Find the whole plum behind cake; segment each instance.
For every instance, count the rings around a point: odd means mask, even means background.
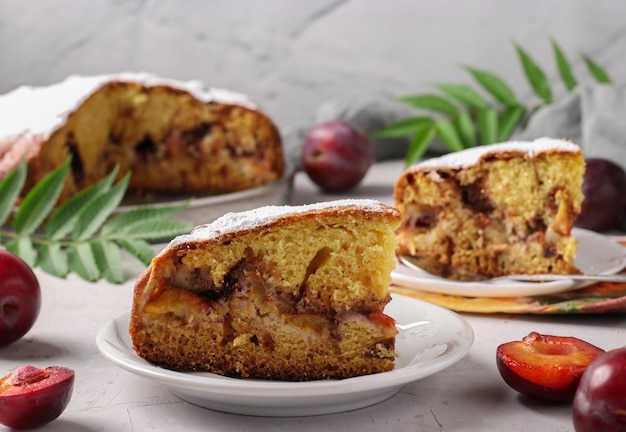
[[[266,207],[248,212],[228,214],[209,225],[197,227],[190,235],[178,237],[157,256],[136,284],[130,324],[130,335],[138,355],[158,365],[178,370],[201,370],[229,376],[298,381],[350,377],[392,370],[394,366],[396,329],[394,320],[382,312],[390,297],[388,289],[395,264],[396,229],[400,222],[400,213],[394,208],[371,200],[345,200],[299,207]]]
[[[398,253],[420,257],[426,270],[454,279],[479,279],[519,273],[546,273],[569,274],[579,272],[574,264],[577,242],[571,234],[573,223],[580,211],[583,197],[581,189],[584,170],[584,159],[578,146],[566,141],[545,138],[530,142],[512,142],[480,147],[425,161],[407,169],[397,181],[394,192],[396,205],[403,215],[403,222],[397,232],[399,243]]]
[[[72,76],[61,82],[47,87],[21,87],[0,97],[0,179],[26,158],[29,164],[28,176],[25,191],[71,156],[72,166],[62,194],[65,199],[106,176],[116,165],[120,167],[119,176],[132,172],[129,190],[139,194],[213,194],[242,190],[272,182],[282,176],[284,168],[281,139],[273,122],[244,96],[224,90],[207,88],[197,81],[184,82],[166,79],[143,73],[125,73],[116,75]]]

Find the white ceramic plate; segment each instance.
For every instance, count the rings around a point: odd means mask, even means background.
[[[191,403],[211,409],[239,414],[263,416],[299,416],[329,414],[362,408],[382,401],[397,393],[404,385],[443,370],[463,358],[473,344],[473,331],[466,321],[449,310],[422,301],[399,295],[392,295],[392,301],[387,305],[386,312],[397,321],[399,332],[396,341],[396,349],[399,355],[394,371],[340,380],[326,380],[306,382],[286,382],[230,378],[203,372],[178,372],[157,367],[136,355],[128,335],[129,313],[125,313],[110,321],[101,328],[97,336],[97,346],[104,357],[116,365],[130,372],[163,384],[179,397]]]
[[[512,297],[545,295],[563,292],[582,287],[588,283],[569,280],[546,282],[524,282],[501,278],[496,281],[465,282],[455,281],[435,276],[426,272],[420,272],[406,266],[399,262],[392,275],[393,283],[402,286],[442,294],[472,297]],[[583,273],[604,274],[614,274],[626,267],[626,248],[609,237],[591,231],[574,228],[573,235],[577,238],[579,245],[575,264]]]
[[[209,223],[226,213],[244,211],[267,205],[284,205],[289,203],[291,199],[295,169],[293,164],[287,163],[285,167],[285,173],[281,178],[271,183],[250,189],[229,193],[194,197],[168,196],[162,196],[152,197],[148,200],[136,198],[126,198],[115,212],[125,212],[138,206],[165,205],[173,205],[182,204],[191,198],[187,206],[170,219],[191,223],[195,226]]]

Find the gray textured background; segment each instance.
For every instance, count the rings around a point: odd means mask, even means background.
[[[520,67],[511,42],[519,42],[545,69],[558,97],[564,94],[554,63],[549,38],[554,36],[569,57],[581,82],[589,78],[578,52],[583,51],[605,67],[618,82],[626,77],[626,2],[618,0],[530,0],[513,2],[498,0],[323,0],[307,1],[285,0],[248,1],[156,0],[0,0],[0,94],[22,84],[50,84],[74,73],[93,74],[128,70],[147,71],[178,79],[200,79],[213,86],[233,89],[247,94],[260,103],[276,121],[285,136],[292,140],[295,132],[339,109],[428,90],[436,82],[471,82],[469,75],[458,66],[465,64],[492,71],[505,78],[524,102],[532,103],[535,99]]]

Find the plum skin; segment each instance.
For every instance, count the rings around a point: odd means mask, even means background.
[[[504,380],[509,386],[525,396],[535,399],[553,402],[564,402],[571,401],[579,383],[579,378],[575,378],[566,386],[559,388],[553,388],[544,386],[528,381],[524,381],[524,379],[514,373],[502,360],[498,359],[497,364],[498,371]]]
[[[323,191],[332,193],[347,191],[359,184],[375,160],[373,144],[367,137],[346,122],[337,120],[320,124],[310,129],[304,139],[301,158],[302,167],[312,181],[320,187]]]
[[[582,191],[584,196],[581,206],[581,211],[574,224],[576,227],[600,232],[609,230],[617,227],[626,215],[626,173],[623,168],[612,161],[600,158],[589,158],[585,160],[586,168],[583,179]]]
[[[30,267],[20,258],[4,250],[0,250],[0,347],[6,346],[19,339],[28,332],[38,317],[41,306],[41,290],[37,279]]]
[[[73,391],[75,372],[71,369],[56,366],[40,369],[26,364],[4,377],[0,381],[0,423],[15,429],[30,429],[39,427],[56,419],[65,409],[69,403]]]
[[[607,431],[622,432],[626,431],[626,347],[608,351],[597,357],[586,370],[582,377],[573,402],[573,424],[576,432]]]

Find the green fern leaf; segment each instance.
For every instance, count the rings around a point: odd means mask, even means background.
[[[468,112],[465,111],[460,113],[454,120],[454,125],[456,128],[465,148],[473,147],[477,144],[476,137],[476,129],[473,120]]]
[[[610,84],[612,81],[610,77],[606,71],[602,67],[592,60],[589,56],[585,54],[581,54],[582,57],[589,71],[598,83],[606,84]]]
[[[449,96],[468,106],[483,109],[488,107],[488,103],[481,95],[468,85],[460,84],[440,84],[436,86]]]
[[[53,240],[60,240],[69,234],[74,226],[80,214],[81,209],[91,202],[98,196],[110,190],[112,184],[118,172],[117,166],[109,175],[99,182],[82,190],[67,200],[53,212],[50,218],[44,227],[44,231],[47,238]]]
[[[93,236],[119,204],[121,202],[130,179],[130,173],[128,173],[118,183],[109,190],[99,195],[86,205],[79,215],[73,229],[73,235],[74,239],[79,241],[88,239]]]
[[[410,166],[422,158],[427,149],[434,139],[436,135],[436,130],[434,124],[426,125],[416,132],[412,138],[405,158],[405,166]]]
[[[141,223],[163,219],[165,219],[177,213],[184,208],[188,206],[188,202],[184,202],[176,205],[157,207],[151,207],[143,206],[131,209],[112,217],[102,226],[101,235],[104,237],[114,234],[122,234],[131,229],[137,223]]]
[[[391,125],[371,135],[375,138],[396,137],[401,137],[413,134],[423,129],[425,125],[427,126],[432,124],[432,119],[428,117],[411,117]]]
[[[421,95],[417,95],[400,98],[400,100],[416,108],[428,110],[453,116],[457,114],[458,108],[448,100],[440,96],[432,94],[425,94]]]
[[[527,52],[520,46],[516,44],[515,47],[527,79],[536,95],[541,98],[544,102],[548,104],[552,102],[552,92],[547,78],[543,71]]]
[[[454,152],[462,150],[464,148],[460,137],[451,121],[443,119],[436,122],[435,125],[438,135],[441,140],[450,150]]]
[[[37,265],[47,273],[62,278],[66,277],[69,271],[66,255],[59,243],[52,243],[50,244],[40,244],[36,246],[37,254]]]
[[[100,272],[92,249],[89,243],[81,243],[74,245],[67,248],[67,253],[69,268],[83,279],[92,282],[94,282],[100,279]]]
[[[499,126],[498,114],[495,108],[489,108],[479,112],[477,118],[479,135],[483,144],[492,144],[497,142]]]
[[[167,220],[149,220],[133,224],[133,226],[126,230],[121,235],[126,238],[148,240],[161,240],[174,237],[182,232],[188,231],[192,228],[192,224],[182,222]]]
[[[570,91],[576,87],[577,81],[573,74],[572,69],[569,62],[567,58],[555,40],[551,40],[555,57],[558,69],[562,80],[564,84],[568,91]]]
[[[119,247],[115,243],[102,240],[91,244],[92,249],[96,264],[99,270],[101,276],[111,283],[118,284],[124,282],[125,278],[123,267],[123,263]]]
[[[27,174],[27,163],[24,159],[17,168],[4,177],[0,182],[0,226],[6,223],[15,208],[16,201],[24,185]]]
[[[136,258],[146,266],[150,264],[152,260],[155,256],[155,252],[151,245],[144,240],[127,238],[125,239],[116,239],[115,242],[117,244]]]
[[[38,266],[45,272],[62,278],[71,272],[88,281],[96,281],[103,277],[114,284],[124,282],[124,272],[122,267],[121,248],[128,250],[143,263],[148,265],[155,252],[145,240],[166,240],[191,229],[193,224],[166,220],[187,206],[188,202],[168,206],[137,208],[113,217],[109,217],[120,203],[128,185],[130,173],[113,186],[117,173],[117,168],[101,181],[71,197],[53,211],[60,194],[72,160],[68,158],[66,162],[47,175],[30,190],[21,202],[16,201],[27,177],[27,163],[23,162],[0,180],[0,214],[6,222],[15,213],[10,227],[0,227],[0,240],[5,248],[19,256],[32,267]],[[104,226],[108,226],[107,236],[96,232]],[[46,221],[41,231],[36,230]],[[130,235],[125,235],[124,230],[130,231]]]
[[[66,162],[48,174],[27,193],[19,207],[12,225],[13,229],[20,235],[29,235],[34,232],[48,215],[55,205],[62,190],[69,167],[70,162],[69,158]]]
[[[525,111],[524,107],[518,105],[516,106],[511,106],[506,108],[502,115],[500,119],[499,135],[498,140],[502,142],[510,138],[511,135],[515,129],[520,123],[523,118]]]
[[[499,102],[505,105],[513,105],[518,103],[515,95],[511,88],[499,77],[489,72],[469,67],[465,68],[481,86]]]
[[[34,267],[36,264],[36,251],[33,244],[32,239],[27,235],[22,235],[15,238],[11,239],[6,242],[5,246],[8,251],[18,256],[24,260],[30,267]]]

